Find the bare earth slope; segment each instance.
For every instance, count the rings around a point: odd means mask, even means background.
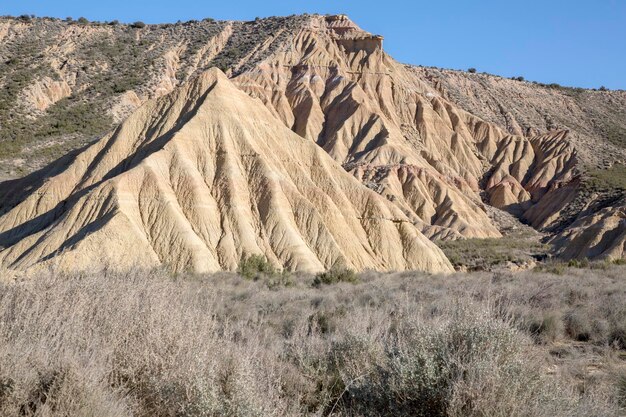
[[[264,254],[273,263],[292,270],[320,271],[338,264],[357,269],[395,270],[418,269],[433,272],[451,271],[451,266],[441,251],[422,234],[397,207],[362,185],[316,145],[299,137],[279,123],[261,103],[240,91],[217,69],[213,69],[168,96],[146,103],[117,129],[78,155],[74,160],[26,196],[14,195],[16,206],[0,218],[0,263],[11,268],[23,269],[39,264],[51,263],[69,269],[87,269],[97,265],[120,267],[168,265],[177,271],[189,269],[200,272],[235,269],[241,258],[251,254]]]
[[[599,91],[507,79],[491,75],[421,67],[407,67],[417,77],[435,88],[461,108],[484,119],[497,124],[512,133],[532,135],[542,131],[567,130],[570,144],[577,150],[576,178],[553,192],[551,197],[524,213],[523,219],[536,228],[559,235],[549,241],[555,245],[559,254],[567,258],[598,257],[623,258],[626,254],[623,236],[626,232],[626,222],[624,214],[626,207],[626,91]]]
[[[430,239],[499,238],[505,232],[495,213],[502,209],[545,234],[563,257],[623,257],[626,225],[623,208],[626,185],[623,167],[626,144],[626,97],[624,92],[597,92],[543,86],[486,75],[408,66],[398,63],[383,51],[383,38],[362,30],[345,16],[302,16],[242,22],[200,22],[132,28],[127,26],[79,25],[47,20],[28,23],[3,20],[3,54],[12,59],[16,46],[34,38],[46,46],[32,46],[43,57],[34,64],[20,61],[5,71],[4,80],[15,88],[4,108],[12,114],[0,128],[0,149],[5,150],[5,166],[35,167],[49,160],[39,149],[75,149],[122,119],[147,100],[161,97],[180,85],[187,86],[209,67],[221,67],[230,79],[229,94],[246,94],[265,110],[261,118],[276,132],[286,132],[275,145],[285,153],[302,143],[330,157],[342,169],[315,182],[319,188],[338,172],[373,190],[394,214],[385,218],[405,221]],[[92,163],[80,159],[108,141],[126,143],[122,158],[143,162],[145,149],[136,142],[149,141],[150,155],[178,136],[178,127],[168,134],[155,124],[160,117],[175,120],[195,116],[171,115],[168,109],[151,104],[140,108],[125,124],[77,157],[69,155],[41,173],[0,184],[0,213],[9,212],[0,222],[6,222],[15,206],[29,199],[31,205],[4,224],[7,247],[36,232],[12,236],[10,230],[23,223],[29,228],[54,206],[65,207],[64,197],[43,205],[42,190],[63,189],[62,195],[92,192],[89,187],[109,181],[130,166],[132,172],[144,163],[101,167],[99,160],[110,153],[107,146]],[[174,262],[179,268],[232,268],[241,254],[265,252],[272,261],[290,268],[319,269],[343,260],[357,268],[401,269],[414,266],[411,256],[388,255],[407,243],[400,230],[396,241],[376,250],[378,232],[362,227],[376,256],[364,262],[364,255],[321,255],[311,248],[310,237],[302,238],[312,253],[285,256],[286,247],[274,248],[284,235],[268,234],[250,248],[244,248],[251,236],[236,228],[235,234],[246,239],[232,243],[236,250],[224,258],[211,240],[206,266],[198,267],[193,256]],[[65,172],[72,158],[83,179],[69,181],[70,187],[45,179]],[[169,173],[147,188],[173,187],[175,194],[185,188],[173,181],[169,161],[155,163]],[[2,254],[12,265],[33,264],[49,249],[15,255]],[[143,117],[152,139],[142,138],[136,133],[119,137],[121,129]],[[268,210],[283,222],[299,215],[304,206],[285,197],[295,212]],[[235,199],[257,198],[262,189],[234,187]],[[291,175],[292,167],[270,164],[266,176],[279,171]],[[236,131],[258,131],[242,119]],[[215,217],[208,227],[225,229],[221,218]],[[15,85],[26,67],[34,76]],[[202,151],[203,158],[217,158],[211,149]],[[227,200],[213,198],[219,212]],[[305,235],[302,224],[290,236]],[[218,139],[199,129],[209,142]],[[303,194],[302,201],[309,201],[317,195]],[[199,97],[187,97],[189,102],[204,101]],[[235,125],[230,114],[219,113]],[[78,119],[67,124],[67,114]],[[183,176],[180,183],[196,181]],[[155,259],[165,260],[158,250]],[[362,215],[362,205],[354,209]]]
[[[301,135],[317,143],[354,175],[418,219],[426,236],[438,239],[453,239],[465,237],[500,237],[499,229],[486,214],[485,203],[523,217],[527,215],[537,222],[547,221],[555,212],[532,210],[536,205],[558,205],[553,202],[557,190],[575,178],[579,153],[570,140],[567,130],[537,131],[527,135],[508,131],[503,127],[476,117],[452,103],[436,88],[417,77],[411,69],[397,63],[383,51],[380,38],[365,32],[344,16],[312,17],[308,26],[303,27],[286,49],[279,50],[259,65],[257,70],[244,72],[233,79],[239,86],[253,96],[261,98],[285,124]]]

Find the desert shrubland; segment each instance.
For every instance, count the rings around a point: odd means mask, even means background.
[[[295,274],[279,281],[274,274],[255,273],[250,279],[233,274],[197,275],[173,275],[163,271],[101,272],[67,275],[48,272],[6,281],[0,287],[0,415],[53,416],[234,416],[301,415],[556,416],[621,415],[625,402],[624,340],[626,321],[624,266],[611,265],[602,270],[566,267],[563,275],[542,272],[429,275],[413,272],[391,274],[361,273],[356,280],[332,280],[320,286],[313,275]]]

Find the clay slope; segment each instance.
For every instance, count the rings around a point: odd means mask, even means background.
[[[553,238],[550,242],[558,248],[558,254],[565,259],[581,258],[594,259],[609,259],[609,260],[626,258],[626,201],[622,201],[619,205],[602,209],[596,212],[581,217],[568,228]]]
[[[221,269],[234,270],[243,256],[260,253],[277,265],[293,270],[319,271],[340,264],[357,269],[397,270],[418,269],[433,272],[451,272],[450,264],[441,251],[425,237],[399,208],[362,185],[314,143],[298,136],[285,127],[260,103],[239,90],[216,68],[163,98],[146,103],[113,132],[80,153],[69,164],[63,161],[24,181],[4,198],[15,206],[0,217],[0,263],[6,267],[20,269],[49,264],[72,269],[87,269],[99,264],[119,267],[168,265],[175,270],[213,271]]]
[[[489,75],[408,66],[398,63],[384,52],[382,37],[364,31],[345,16],[306,15],[241,22],[202,21],[134,29],[127,26],[79,25],[44,20],[32,24],[5,22],[5,55],[11,55],[34,36],[46,40],[42,69],[13,65],[7,68],[5,79],[20,76],[24,70],[37,76],[16,97],[35,108],[16,129],[31,138],[31,126],[40,126],[39,119],[52,120],[64,115],[61,109],[75,109],[79,102],[92,103],[84,113],[109,114],[119,121],[149,97],[157,97],[193,80],[195,75],[213,65],[223,69],[238,89],[261,101],[273,119],[312,144],[316,144],[361,183],[386,199],[429,239],[497,238],[507,231],[495,213],[503,210],[551,237],[566,234],[570,227],[591,227],[584,222],[590,208],[613,210],[626,191],[619,184],[625,179],[606,171],[625,158],[626,93],[543,86]],[[0,184],[0,213],[4,212],[12,195],[25,184],[37,188],[37,178]],[[590,172],[601,168],[600,178],[611,177],[608,185],[589,187]],[[559,253],[565,254],[571,239],[553,239]],[[111,45],[127,45],[112,55]],[[82,74],[82,68],[95,68],[93,74]],[[22,105],[7,110],[19,115]],[[79,100],[61,99],[69,92]],[[41,77],[51,69],[57,76]],[[127,63],[144,63],[136,69]]]
[[[238,86],[252,96],[260,98],[275,115],[298,134],[318,144],[361,181],[396,204],[408,215],[418,218],[424,233],[432,239],[446,239],[500,237],[499,230],[486,213],[486,203],[522,216],[558,188],[574,177],[577,155],[563,130],[530,135],[515,134],[466,112],[449,101],[435,88],[421,81],[411,70],[396,62],[383,51],[382,38],[363,31],[345,16],[312,17],[284,50],[278,50],[252,70],[233,78]]]

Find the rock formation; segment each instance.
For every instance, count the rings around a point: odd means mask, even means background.
[[[540,202],[546,194],[573,178],[577,153],[567,139],[567,131],[557,131],[531,136],[510,133],[460,109],[387,55],[376,37],[362,30],[344,16],[314,18],[294,37],[293,42],[258,65],[258,69],[240,74],[233,79],[248,94],[261,99],[280,120],[300,135],[318,144],[359,179],[398,205],[406,213],[417,218],[425,234],[431,238],[500,237],[499,231],[486,214],[485,202],[520,216]]]
[[[0,262],[6,267],[20,269],[49,264],[69,269],[85,269],[100,265],[116,267],[167,265],[174,270],[213,271],[223,269],[234,270],[244,256],[263,253],[274,264],[291,270],[320,271],[338,264],[357,269],[395,270],[416,269],[432,272],[449,272],[452,268],[441,251],[423,235],[400,209],[360,183],[314,143],[298,136],[284,126],[258,101],[241,92],[219,70],[214,69],[163,98],[147,102],[114,131],[76,156],[71,163],[60,162],[32,178],[25,179],[7,198],[15,206],[0,218]]]
[[[501,238],[503,229],[494,211],[505,211],[547,235],[561,257],[623,257],[623,241],[619,187],[600,192],[587,189],[586,171],[625,161],[626,94],[544,86],[492,76],[401,65],[383,51],[383,37],[362,30],[346,16],[309,15],[242,22],[205,21],[138,29],[118,27],[76,26],[55,22],[38,25],[0,21],[5,45],[22,45],[32,31],[50,43],[42,55],[59,80],[25,86],[20,95],[37,110],[16,130],[22,132],[39,123],[52,108],[60,115],[82,102],[93,103],[115,122],[131,117],[97,143],[27,178],[0,184],[0,244],[6,247],[0,254],[4,264],[21,268],[44,262],[83,263],[97,252],[89,250],[111,240],[111,256],[100,261],[107,263],[115,259],[199,270],[232,269],[243,255],[263,252],[274,264],[291,269],[319,270],[340,262],[355,268],[448,270],[449,265],[439,250],[425,239]],[[235,97],[252,117],[245,117],[238,107],[224,113],[215,103],[230,108],[226,95]],[[131,68],[117,56],[132,57],[129,62],[146,62],[141,67]],[[85,67],[84,51],[95,51],[96,58]],[[129,247],[142,248],[136,258],[127,254]],[[115,51],[115,45],[147,45]],[[332,202],[337,218],[321,201]],[[124,233],[113,230],[116,223],[127,229]],[[70,94],[79,101],[58,100]],[[220,67],[230,80],[217,72],[211,67]],[[5,78],[17,74],[10,66]]]
[[[615,207],[609,207],[587,215],[583,216],[558,235],[551,239],[551,243],[555,245],[560,256],[565,259],[607,259],[612,260],[626,258],[626,201]]]

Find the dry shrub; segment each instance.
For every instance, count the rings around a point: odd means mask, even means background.
[[[555,313],[540,313],[539,317],[533,317],[528,324],[528,330],[535,338],[539,343],[550,343],[556,341],[563,334],[563,324],[561,318]]]
[[[450,306],[450,315],[440,322],[426,326],[405,321],[401,329],[386,340],[381,357],[372,363],[373,367],[361,375],[351,374],[354,382],[347,387],[344,401],[347,408],[353,409],[360,415],[472,416],[513,415],[569,415],[577,403],[569,391],[558,386],[553,379],[546,377],[541,367],[542,361],[529,340],[507,323],[494,317],[493,313],[482,306],[461,303]]]
[[[592,278],[579,268],[565,276],[537,273],[510,275],[476,274],[447,276],[427,276],[416,273],[381,275],[372,272],[360,275],[360,283],[313,287],[311,276],[293,276],[293,285],[268,288],[265,280],[252,281],[230,274],[173,277],[162,271],[119,273],[106,272],[69,276],[42,273],[27,280],[0,284],[0,416],[237,416],[356,415],[509,415],[513,416],[618,415],[619,387],[607,377],[592,381],[584,372],[587,361],[571,362],[576,369],[551,371],[555,365],[544,346],[534,344],[527,325],[531,317],[541,317],[540,329],[555,326],[557,330],[541,330],[547,344],[569,336],[558,327],[569,312],[585,311],[591,325],[589,343],[606,350],[608,359],[619,348],[624,313],[623,267],[613,266]],[[603,323],[605,329],[598,331],[595,323]]]
[[[577,341],[587,341],[591,339],[592,327],[589,317],[584,311],[574,310],[567,313],[564,318],[566,331],[571,338]]]
[[[268,415],[281,413],[276,384],[281,380],[272,373],[277,363],[270,349],[265,351],[261,328],[220,324],[212,315],[213,297],[209,286],[173,282],[165,276],[147,277],[129,274],[125,276],[88,277],[71,279],[53,277],[7,286],[0,297],[0,319],[4,324],[0,333],[6,350],[0,358],[1,380],[11,382],[11,387],[0,408],[0,415],[15,415],[15,409],[30,415],[190,415]]]

